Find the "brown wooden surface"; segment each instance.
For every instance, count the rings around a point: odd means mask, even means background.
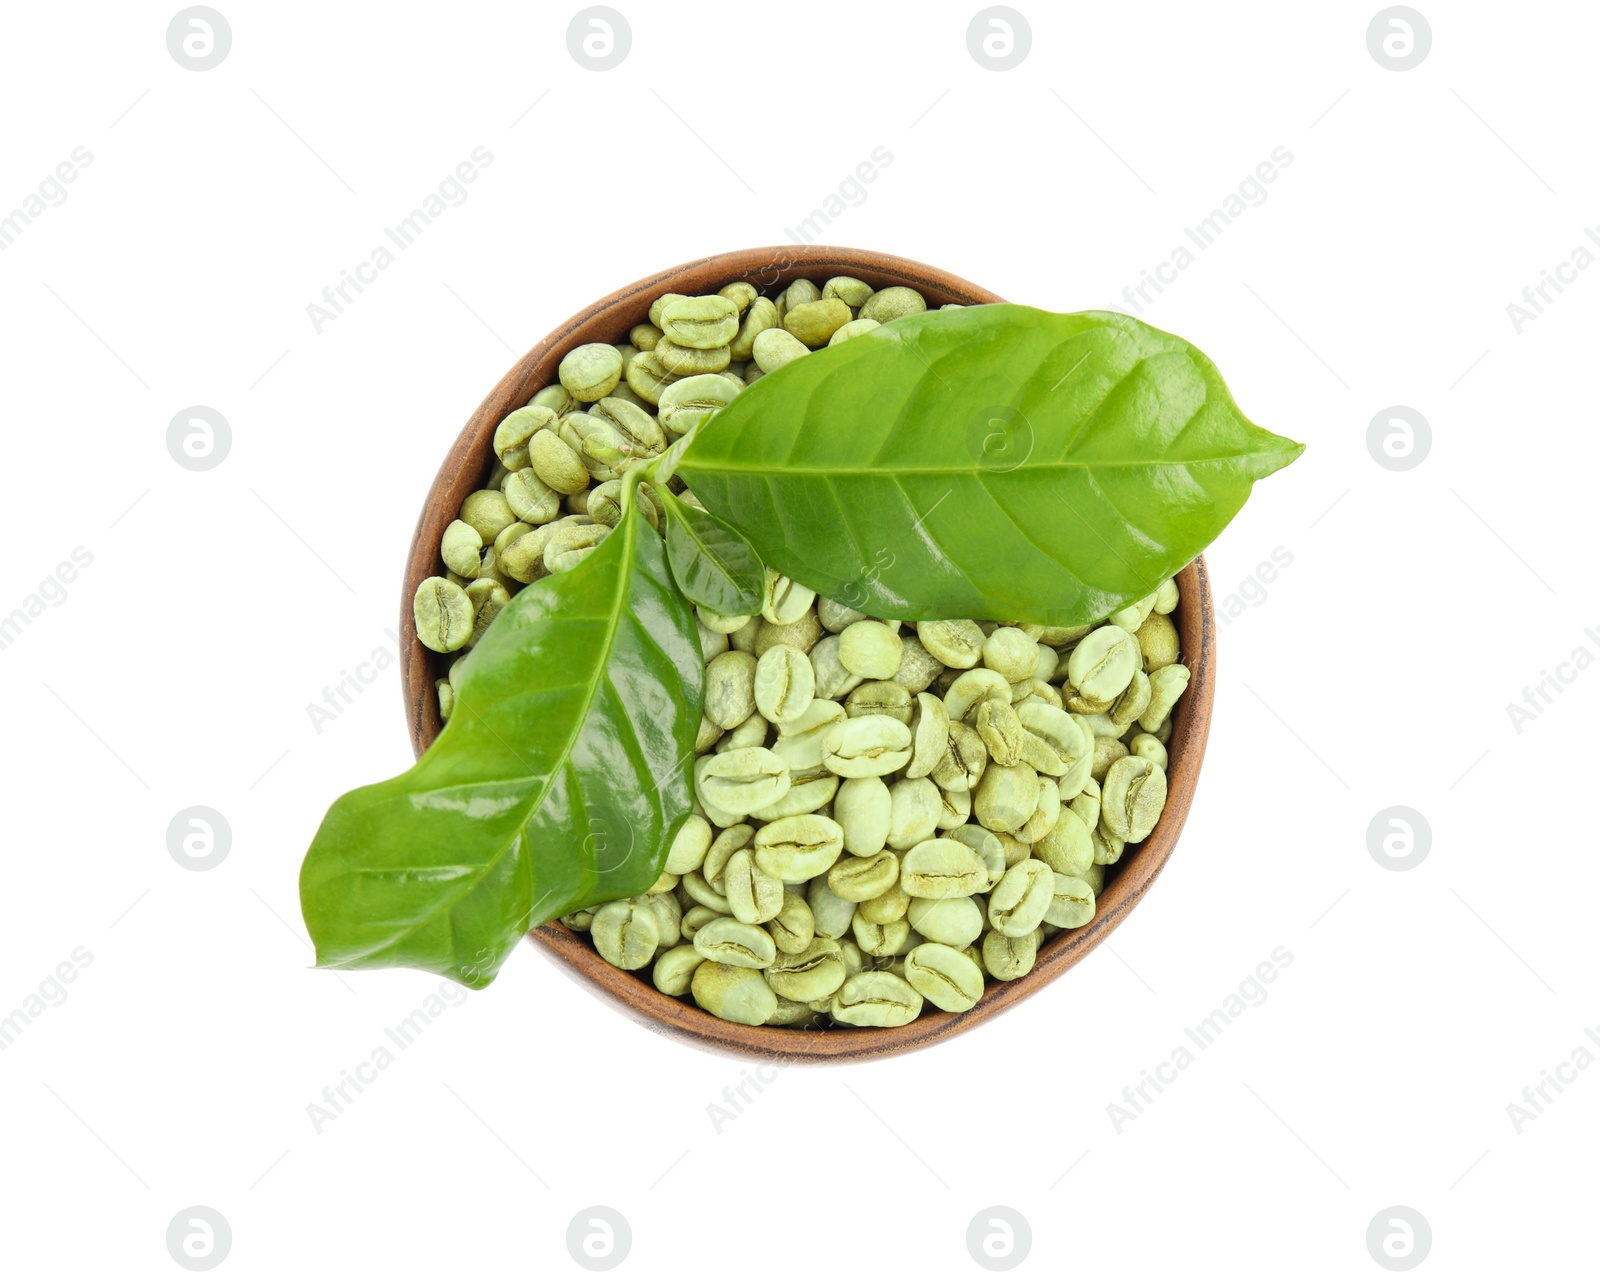
[[[1115,929],[1148,890],[1176,846],[1192,801],[1206,746],[1214,689],[1215,633],[1212,599],[1203,557],[1178,576],[1182,600],[1175,617],[1191,682],[1173,715],[1167,805],[1154,833],[1110,870],[1092,922],[1080,929],[1059,933],[1044,943],[1031,973],[1013,982],[989,982],[977,1006],[959,1015],[930,1009],[906,1027],[803,1030],[790,1027],[747,1027],[719,1020],[684,1000],[662,994],[641,974],[615,969],[599,957],[587,940],[554,921],[529,933],[571,975],[646,1027],[723,1053],[802,1062],[859,1061],[914,1050],[964,1032],[1032,995],[1080,961]],[[417,641],[410,603],[421,580],[444,572],[438,549],[441,535],[468,494],[480,487],[492,469],[491,442],[497,422],[555,379],[560,356],[579,343],[624,341],[630,327],[646,320],[650,302],[664,292],[703,295],[742,278],[768,293],[802,276],[821,282],[834,275],[853,275],[878,288],[901,283],[919,289],[931,307],[950,302],[983,303],[1005,300],[958,277],[907,259],[856,249],[809,245],[747,249],[689,262],[636,282],[600,300],[563,323],[518,361],[471,416],[445,457],[422,509],[408,558],[401,602],[402,685],[413,749],[419,756],[441,729],[433,681],[441,674],[439,658]]]

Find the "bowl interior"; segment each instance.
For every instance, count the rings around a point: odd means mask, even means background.
[[[1154,880],[1175,846],[1188,813],[1204,754],[1214,688],[1214,618],[1204,558],[1197,558],[1178,578],[1182,601],[1174,616],[1191,682],[1173,714],[1166,807],[1153,835],[1111,868],[1093,920],[1083,928],[1057,934],[1042,945],[1033,971],[1012,982],[989,981],[981,1001],[967,1012],[954,1014],[929,1009],[906,1027],[805,1030],[787,1027],[747,1027],[716,1019],[687,1000],[664,995],[639,974],[612,968],[584,939],[555,921],[531,931],[530,938],[563,964],[564,969],[649,1028],[689,1039],[702,1048],[740,1055],[803,1061],[850,1061],[890,1055],[923,1047],[970,1028],[1029,996],[1074,965],[1114,930]],[[770,295],[800,277],[818,280],[849,274],[878,288],[902,284],[918,289],[932,307],[949,303],[977,304],[1005,300],[958,277],[910,260],[862,250],[808,245],[743,250],[688,262],[629,285],[579,312],[538,343],[507,373],[470,418],[442,463],[424,504],[410,550],[401,603],[402,675],[412,745],[419,756],[441,730],[434,687],[441,660],[417,640],[410,602],[420,581],[443,571],[438,549],[442,532],[469,493],[481,487],[493,468],[492,435],[500,420],[554,380],[562,353],[583,342],[623,342],[631,326],[645,321],[650,303],[664,291],[700,295],[742,278]]]

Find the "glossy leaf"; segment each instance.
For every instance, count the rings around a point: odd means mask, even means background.
[[[662,487],[658,492],[667,513],[666,550],[673,577],[690,602],[723,616],[745,616],[760,612],[763,603],[764,567],[748,539],[720,518],[685,503]]]
[[[301,901],[320,966],[338,968],[408,966],[439,973],[472,987],[486,986],[528,928],[589,904],[642,892],[660,875],[670,837],[693,806],[689,768],[700,718],[702,658],[692,613],[668,576],[661,541],[629,497],[623,523],[577,566],[527,587],[499,614],[465,662],[451,719],[414,767],[396,778],[343,795],[326,815],[301,868]]]
[[[872,614],[909,620],[966,617],[1071,625],[1092,622],[1147,594],[1206,548],[1244,503],[1254,482],[1292,462],[1304,447],[1255,426],[1241,414],[1211,361],[1185,341],[1116,313],[1054,314],[1008,303],[911,315],[792,361],[760,379],[703,423],[679,460],[676,472],[709,509],[745,533],[765,563],[820,593]]]

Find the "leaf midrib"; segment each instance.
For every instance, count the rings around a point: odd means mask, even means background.
[[[996,474],[1003,476],[1024,471],[1032,473],[1057,471],[1119,469],[1168,469],[1188,466],[1238,462],[1246,459],[1281,457],[1289,451],[1279,449],[1226,454],[1222,456],[1165,461],[1053,461],[1037,464],[1026,462],[1008,471],[990,470],[975,464],[964,466],[928,466],[906,465],[864,467],[844,466],[798,466],[791,464],[741,464],[703,459],[693,461],[686,458],[677,473],[733,473],[775,476],[869,477],[889,478],[905,475],[964,478]]]

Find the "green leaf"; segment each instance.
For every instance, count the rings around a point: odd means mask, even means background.
[[[660,538],[635,510],[629,487],[622,524],[579,564],[522,590],[494,621],[465,662],[450,721],[414,767],[394,779],[345,794],[329,810],[306,856],[300,879],[302,908],[322,968],[409,966],[441,974],[474,988],[486,986],[527,929],[589,904],[642,892],[660,875],[671,835],[692,807],[691,761],[701,712],[702,657],[692,613],[668,576]]]
[[[715,516],[683,502],[662,486],[656,490],[667,512],[666,551],[674,579],[691,602],[717,614],[730,617],[752,615],[762,610],[764,579],[764,566],[749,541],[738,531]]]
[[[1253,483],[1295,460],[1304,446],[1263,430],[1242,416],[1212,363],[1187,342],[1116,313],[1055,314],[1009,303],[911,315],[792,361],[762,378],[701,424],[676,471],[709,509],[748,535],[763,561],[802,584],[871,614],[910,620],[958,617],[1073,625],[1094,621],[1147,594],[1206,547],[1245,503]]]

